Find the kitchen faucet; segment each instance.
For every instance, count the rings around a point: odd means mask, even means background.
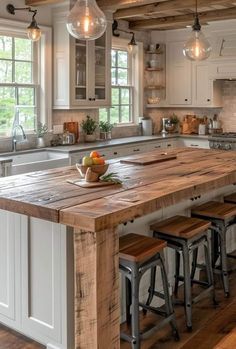
[[[22,134],[22,138],[21,142],[25,140],[26,140],[27,137],[26,137],[23,127],[19,124],[15,125],[14,125],[12,129],[12,151],[15,152],[16,152],[16,146],[18,141],[17,141],[16,137],[16,133],[17,129],[20,129]]]

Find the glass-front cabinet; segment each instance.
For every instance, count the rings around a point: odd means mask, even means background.
[[[85,108],[110,106],[111,102],[111,80],[110,76],[111,36],[111,21],[108,20],[107,29],[103,36],[95,40],[87,41],[74,39],[67,31],[66,26],[66,12],[60,9],[54,11],[54,91],[54,109]]]

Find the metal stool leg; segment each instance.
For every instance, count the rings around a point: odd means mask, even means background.
[[[139,322],[139,274],[138,267],[137,263],[134,263],[132,267],[132,282],[131,280],[132,288],[132,303],[131,307],[132,311],[132,316],[131,320],[132,326],[132,339],[133,337],[132,344],[132,349],[140,349],[140,343]]]
[[[180,254],[176,249],[175,254],[175,281],[174,290],[174,294],[177,298],[178,292],[179,277],[180,269]]]
[[[198,252],[198,248],[195,248],[193,251],[193,256],[192,265],[191,274],[190,278],[191,276],[191,281],[193,280],[196,272],[197,264]]]
[[[215,293],[214,280],[213,276],[213,272],[211,264],[210,253],[209,242],[207,237],[206,235],[206,240],[204,246],[205,258],[206,270],[208,282],[209,286],[213,286],[212,294],[214,306],[218,304],[216,300]]]
[[[227,297],[229,297],[229,286],[228,271],[227,260],[226,241],[226,228],[224,227],[223,226],[220,230],[220,251],[221,261],[222,273],[223,283],[225,295]]]
[[[125,278],[126,297],[126,320],[129,325],[131,322],[131,318],[130,307],[132,303],[131,296],[131,285],[130,280],[126,277]]]
[[[156,267],[155,267],[151,268],[150,282],[150,286],[148,290],[148,298],[146,302],[146,304],[148,307],[151,303],[153,299],[155,289],[156,275]],[[143,309],[143,313],[146,314],[147,312],[147,310],[145,309]]]
[[[214,269],[219,256],[219,239],[218,232],[214,231],[216,230],[211,229],[211,258],[212,268]]]
[[[186,321],[187,327],[190,332],[192,329],[192,305],[191,286],[190,270],[189,263],[189,250],[187,245],[186,243],[183,247],[183,259],[184,279],[184,295],[185,305]]]
[[[160,253],[160,264],[162,279],[163,287],[165,302],[166,311],[167,315],[172,315],[174,311],[173,312],[173,307],[169,292],[169,289],[168,280],[164,263],[164,257],[163,253]],[[177,327],[177,324],[175,314],[173,318],[170,322],[173,333],[175,339],[178,340],[180,339]]]

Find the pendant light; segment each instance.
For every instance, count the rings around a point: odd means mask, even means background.
[[[134,32],[130,32],[131,35],[132,33],[132,37],[129,43],[128,44],[128,52],[134,55],[138,52],[137,51],[138,46],[136,42]]]
[[[28,38],[32,41],[37,41],[40,39],[41,35],[41,31],[37,24],[35,17],[37,13],[37,10],[32,10],[31,7],[17,8],[13,5],[12,4],[8,4],[6,7],[8,13],[15,15],[15,11],[22,10],[27,11],[31,13],[33,13],[32,19],[30,24],[27,28],[27,32]]]
[[[122,32],[133,35],[132,36],[130,42],[128,44],[128,52],[134,55],[136,54],[138,50],[138,46],[135,39],[135,35],[134,32],[118,28],[118,24],[117,20],[114,20],[112,26],[112,32],[113,36],[118,37],[121,35],[117,32]]]
[[[191,36],[184,46],[183,51],[184,56],[190,60],[195,61],[201,61],[206,59],[210,56],[212,48],[209,42],[204,35],[201,30],[197,8],[197,0],[196,1],[196,9],[194,23],[192,27],[192,32]]]
[[[100,9],[97,4],[95,0],[77,0],[77,1],[71,10],[67,18],[67,29],[70,34],[77,39],[86,40],[93,40],[98,38],[102,36],[106,29],[107,23],[106,18],[104,14]]]

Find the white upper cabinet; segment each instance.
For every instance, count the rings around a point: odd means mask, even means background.
[[[215,81],[210,78],[210,65],[206,60],[205,62],[195,63],[192,64],[192,74],[193,78],[192,91],[193,98],[192,99],[193,105],[197,106],[214,107],[222,107],[221,81]]]
[[[53,16],[54,38],[54,109],[87,108],[105,106],[110,106],[110,59],[111,37],[111,21],[108,20],[107,30],[102,37],[92,41],[77,40],[70,36],[66,28],[66,19],[68,11],[64,9],[55,9]]]
[[[183,54],[183,48],[184,42],[169,42],[167,45],[167,103],[170,105],[191,105],[192,101],[191,91],[192,77],[191,66],[191,62],[186,59]]]

